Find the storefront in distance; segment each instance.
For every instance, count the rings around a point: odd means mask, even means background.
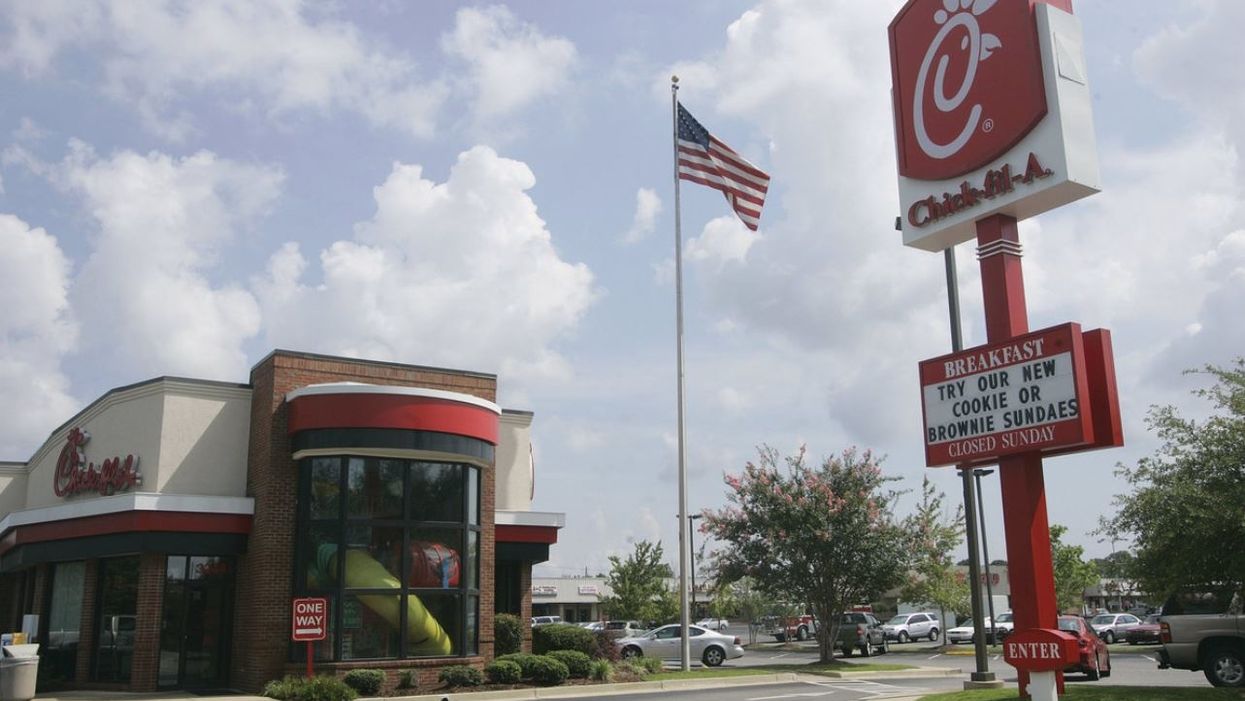
[[[500,611],[531,616],[531,567],[547,559],[565,517],[530,510],[534,476],[530,445],[531,412],[502,410],[496,404],[495,375],[276,350],[253,368],[247,385],[164,377],[109,391],[55,431],[27,462],[0,463],[0,630],[29,632],[41,646],[40,688],[92,688],[144,691],[173,688],[259,690],[266,681],[303,670],[305,647],[290,642],[290,601],[297,596],[325,597],[329,602],[328,637],[313,648],[318,672],[340,674],[357,667],[387,669],[392,687],[399,671],[415,670],[426,687],[445,664],[483,664],[493,656],[493,616]]]

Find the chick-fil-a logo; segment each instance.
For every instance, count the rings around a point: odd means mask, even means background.
[[[83,447],[90,439],[90,434],[84,430],[76,427],[71,429],[58,458],[54,479],[54,491],[57,497],[66,497],[90,491],[106,496],[141,484],[142,478],[137,466],[138,458],[131,454],[124,458],[112,457],[104,460],[98,467],[86,461]]]
[[[935,180],[959,176],[994,161],[1027,134],[1045,113],[1046,104],[1036,26],[1029,0],[910,0],[890,26],[896,120],[900,149],[900,173],[906,177]]]

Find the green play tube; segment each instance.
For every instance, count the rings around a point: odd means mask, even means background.
[[[409,653],[415,655],[442,656],[452,654],[452,642],[448,634],[415,594],[411,593],[407,597],[407,629]],[[400,589],[400,582],[384,566],[362,550],[346,549],[345,586],[355,588],[385,588]],[[359,601],[394,627],[398,627],[400,622],[400,597],[396,595],[380,594],[357,594]],[[332,544],[321,544],[317,552],[317,563],[323,571],[336,576],[337,546]]]

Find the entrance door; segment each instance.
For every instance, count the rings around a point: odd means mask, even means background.
[[[234,575],[232,559],[226,558],[196,556],[168,556],[166,568],[166,580],[162,619],[159,683],[162,688],[219,688],[227,685],[229,639],[229,626],[232,616]]]

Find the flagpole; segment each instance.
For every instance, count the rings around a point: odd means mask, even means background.
[[[678,156],[678,76],[671,77],[675,211],[675,256],[677,399],[678,463],[679,537],[679,581],[681,670],[690,671],[689,611],[688,588],[689,548],[683,525],[688,522],[687,502],[685,428],[685,385],[683,339],[683,313],[681,247],[681,210]]]

